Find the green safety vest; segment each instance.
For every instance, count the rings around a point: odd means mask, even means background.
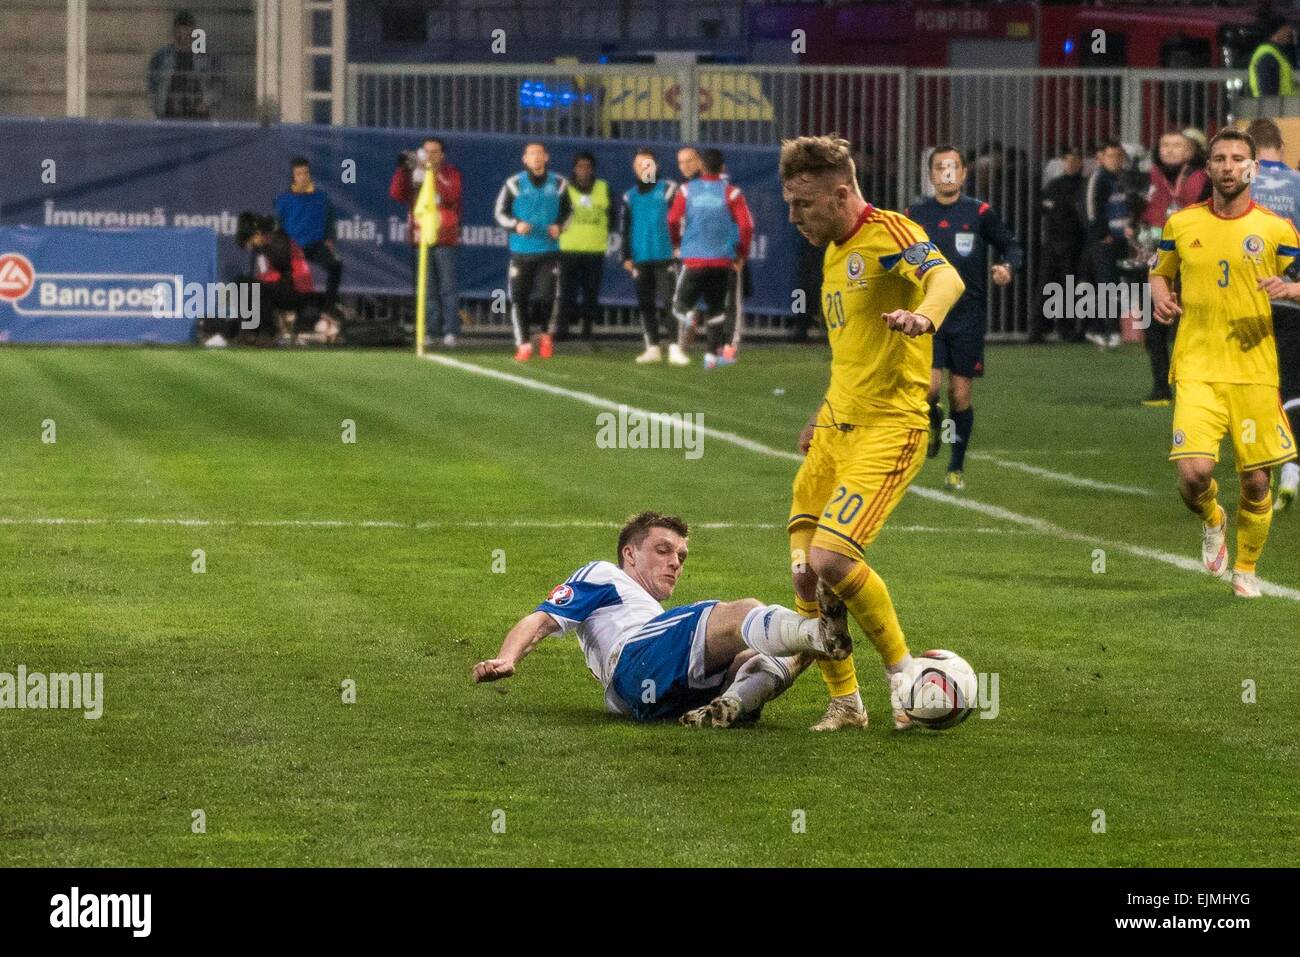
[[[1249,63],[1249,81],[1251,94],[1254,98],[1260,96],[1257,72],[1257,65],[1264,57],[1271,56],[1277,60],[1279,69],[1279,88],[1277,96],[1290,96],[1295,95],[1292,66],[1282,51],[1274,44],[1266,42],[1256,48]]]
[[[608,245],[608,212],[610,204],[609,188],[606,181],[597,178],[590,193],[582,193],[571,183],[567,189],[572,211],[571,219],[559,238],[560,251],[567,252],[605,253]]]

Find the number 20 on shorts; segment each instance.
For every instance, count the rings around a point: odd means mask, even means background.
[[[823,518],[830,519],[842,525],[847,525],[855,519],[863,504],[863,497],[856,493],[848,495],[846,486],[839,486],[823,514]]]

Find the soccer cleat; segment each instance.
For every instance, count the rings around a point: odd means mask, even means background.
[[[949,491],[956,492],[961,492],[965,489],[963,474],[960,470],[946,472],[945,480],[945,486]]]
[[[703,358],[702,362],[704,369],[709,370],[716,368],[719,363],[719,357],[713,353],[706,353]]]
[[[818,644],[832,660],[842,660],[852,655],[853,645],[848,625],[848,614],[846,605],[823,580],[819,580],[816,595],[820,610],[818,634]]]
[[[927,458],[934,458],[938,453],[942,445],[942,435],[944,419],[943,408],[937,403],[929,404],[929,434],[927,452]]]
[[[1225,510],[1222,522],[1216,526],[1204,524],[1203,529],[1202,558],[1203,564],[1207,571],[1217,577],[1221,577],[1225,570],[1228,552],[1226,541],[1227,517]]]
[[[733,362],[736,360],[738,352],[736,346],[728,344],[724,346],[721,355],[722,358],[729,360]]]
[[[670,343],[668,350],[668,362],[673,365],[684,366],[691,364],[689,357],[679,343]]]
[[[1106,343],[1106,347],[1111,350],[1114,350],[1119,348],[1122,342],[1122,336],[1118,333],[1111,333],[1107,338]]]
[[[656,363],[662,361],[663,358],[661,348],[657,345],[651,345],[646,347],[645,351],[636,357],[635,363],[642,364]]]
[[[1106,350],[1106,338],[1102,334],[1096,333],[1087,333],[1084,338],[1089,342],[1097,346],[1099,350]]]
[[[832,732],[848,728],[866,729],[870,723],[866,709],[859,706],[853,695],[839,698],[832,698],[822,719],[810,727],[811,732]]]
[[[531,343],[524,343],[518,346],[514,357],[516,361],[521,362],[527,361],[532,357],[533,349]]]
[[[679,718],[681,724],[692,727],[711,727],[724,728],[732,726],[741,716],[742,703],[737,698],[725,695],[713,699],[708,705],[687,712]]]
[[[1255,573],[1233,571],[1231,579],[1231,585],[1234,593],[1237,597],[1248,598],[1258,598],[1262,595]]]
[[[1295,499],[1297,494],[1297,489],[1293,487],[1280,486],[1278,490],[1276,499],[1273,508],[1275,512],[1285,511],[1289,508]]]
[[[1276,498],[1273,508],[1275,512],[1287,510],[1291,505],[1297,496],[1297,491],[1300,486],[1300,466],[1293,462],[1289,462],[1283,466],[1280,474]]]
[[[225,348],[228,344],[227,340],[219,334],[216,334],[204,342],[204,346],[208,348]]]
[[[894,731],[906,731],[915,726],[911,718],[903,707],[903,695],[909,684],[912,676],[906,671],[892,673],[886,672],[890,685],[890,697]]]
[[[553,355],[553,339],[551,335],[547,334],[542,334],[539,338],[539,354],[542,359],[550,359]]]
[[[443,346],[449,348],[454,348],[457,344],[457,337],[453,333],[448,333],[443,336],[442,341]]]

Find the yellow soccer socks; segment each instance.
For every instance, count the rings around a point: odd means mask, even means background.
[[[859,689],[853,657],[838,661],[818,660],[819,669],[831,697],[839,697],[853,695]],[[816,599],[804,599],[796,595],[795,602],[795,610],[803,617],[813,619],[820,618],[819,604]]]
[[[1253,574],[1259,557],[1268,537],[1273,515],[1270,501],[1270,497],[1267,493],[1261,501],[1248,500],[1243,496],[1239,499],[1237,515],[1237,552],[1233,570],[1242,573]]]
[[[1218,488],[1217,480],[1211,479],[1208,488],[1192,503],[1188,507],[1199,516],[1204,524],[1216,526],[1222,523],[1226,516],[1217,500]]]
[[[850,613],[879,653],[886,668],[891,668],[908,656],[909,651],[888,590],[883,580],[864,563],[859,561],[844,579],[832,585],[832,590],[846,605]]]

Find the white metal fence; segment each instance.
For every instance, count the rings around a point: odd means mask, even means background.
[[[959,144],[971,159],[974,194],[991,203],[1016,232],[1027,252],[1026,270],[1009,289],[992,288],[988,309],[992,336],[1013,339],[1027,335],[1031,314],[1039,307],[1040,198],[1048,165],[1068,145],[1089,149],[1111,137],[1132,147],[1151,148],[1165,130],[1195,127],[1210,135],[1240,112],[1245,73],[1225,70],[947,69],[703,65],[672,67],[630,65],[352,65],[348,66],[347,119],[351,125],[443,130],[670,140],[723,144],[775,144],[790,136],[837,131],[855,145],[864,195],[882,205],[904,207],[926,189],[920,160],[926,147],[945,141]],[[799,263],[788,265],[794,285]]]

